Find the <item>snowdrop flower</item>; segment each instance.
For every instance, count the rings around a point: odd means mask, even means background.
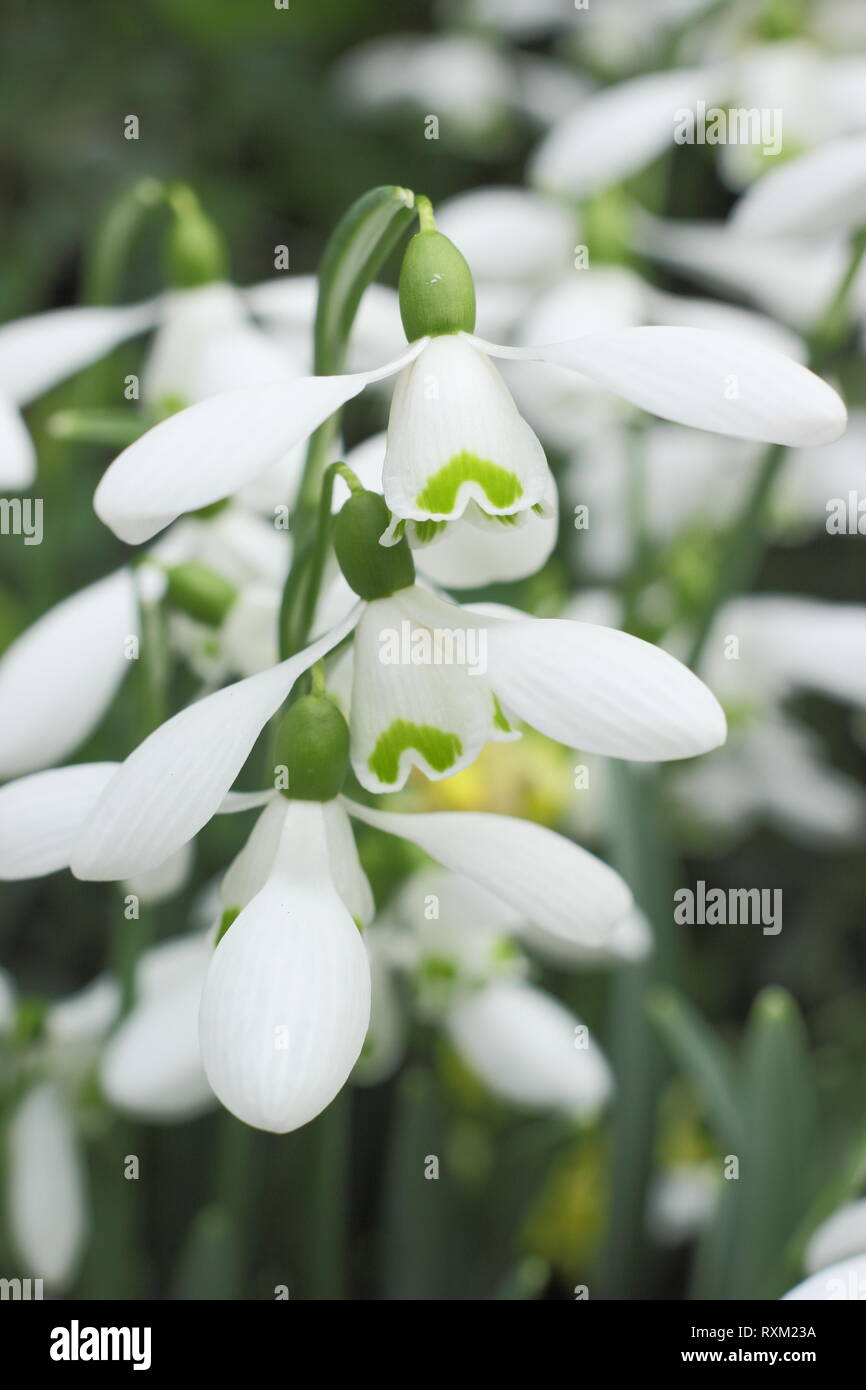
[[[118,1004],[116,994],[108,982],[99,981],[76,994],[47,1008],[41,1020],[26,1019],[28,1034],[12,1044],[13,1069],[24,1092],[12,1111],[7,1137],[6,1203],[11,1237],[30,1277],[42,1278],[50,1290],[62,1289],[74,1276],[88,1238],[89,1196],[80,1135],[80,1090],[91,1071]]]
[[[0,329],[0,474],[2,487],[24,489],[32,482],[36,472],[36,458],[33,444],[20,412],[23,408],[67,378],[101,357],[125,340],[151,327],[155,319],[155,307],[146,304],[113,308],[82,307],[51,311],[5,324]]]
[[[168,600],[168,646],[210,685],[230,674],[249,674],[276,661],[276,619],[289,555],[288,536],[236,502],[214,518],[188,520],[152,549],[150,560],[134,569],[125,566],[59,602],[16,639],[0,659],[0,777],[15,777],[65,760],[99,724],[138,654],[142,640],[140,605]]]
[[[388,513],[380,496],[361,490],[343,505],[334,530],[337,557],[350,587],[363,599],[331,631],[294,658],[225,689],[181,713],[133,752],[83,838],[78,868],[86,875],[93,866],[85,842],[91,836],[94,853],[126,836],[125,821],[138,797],[117,788],[149,789],[164,767],[162,749],[181,741],[188,726],[195,738],[220,742],[226,758],[203,783],[207,802],[178,843],[191,837],[218,807],[263,727],[289,693],[299,675],[355,628],[350,709],[352,762],[361,783],[374,792],[402,787],[413,764],[433,779],[448,776],[473,761],[485,742],[517,738],[510,719],[515,716],[568,746],[638,760],[686,757],[715,746],[726,736],[723,715],[712,693],[668,654],[629,635],[603,627],[532,618],[514,611],[464,610],[415,585],[412,556],[405,538],[389,548],[378,544]],[[109,851],[110,877],[126,876]],[[231,737],[221,736],[225,720]]]
[[[477,512],[506,519],[544,505],[552,484],[542,447],[514,404],[490,357],[543,362],[579,373],[659,416],[726,434],[778,443],[811,444],[835,439],[844,430],[845,409],[833,389],[799,365],[753,344],[716,333],[673,327],[642,327],[586,335],[545,347],[500,347],[473,336],[475,314],[473,281],[462,255],[439,233],[427,224],[409,243],[401,274],[399,303],[410,347],[403,356],[375,371],[272,383],[213,397],[160,423],[121,454],[102,478],[94,500],[98,514],[121,538],[135,544],[148,539],[183,512],[209,505],[250,483],[369,383],[399,373],[391,408],[382,486],[388,507],[415,532]]]
[[[532,1108],[556,1108],[577,1116],[592,1114],[607,1099],[611,1076],[593,1040],[566,1008],[526,981],[527,963],[513,937],[524,935],[520,914],[467,879],[435,869],[417,871],[400,889],[396,902],[367,936],[368,947],[385,977],[374,991],[371,1030],[355,1078],[363,1082],[380,1081],[398,1062],[404,1029],[395,1024],[396,990],[388,975],[410,983],[419,1015],[440,1025],[471,1069],[495,1093],[509,1103]]]
[[[335,704],[323,695],[309,695],[292,704],[280,727],[276,767],[290,790],[236,795],[230,809],[265,804],[252,836],[222,884],[224,933],[208,970],[201,1010],[202,1055],[208,1080],[222,1102],[248,1123],[282,1133],[305,1123],[327,1105],[345,1081],[361,1050],[370,1016],[370,969],[355,921],[369,921],[373,902],[355,853],[347,815],[411,840],[457,872],[465,873],[532,918],[536,926],[599,950],[630,907],[629,891],[615,873],[576,846],[533,824],[490,815],[390,815],[338,798],[348,759],[348,730]],[[164,860],[201,827],[223,800],[261,725],[306,665],[341,637],[339,630],[282,666],[203,699],[157,729],[90,806],[76,811],[80,830],[70,853],[78,876],[109,878],[141,872]]]
[[[717,1203],[719,1191],[719,1180],[716,1166],[713,1162],[699,1163],[678,1162],[669,1166],[653,1177],[648,1195],[647,1224],[650,1233],[662,1245],[679,1245],[697,1236],[709,1223]]]
[[[363,112],[409,111],[428,121],[435,112],[437,138],[468,148],[488,160],[507,144],[515,114],[547,126],[582,100],[587,91],[587,83],[571,69],[553,59],[494,46],[480,37],[462,34],[395,35],[368,41],[348,53],[336,66],[332,79],[340,102],[351,110]]]
[[[824,54],[812,43],[793,40],[742,45],[735,57],[709,52],[709,63],[640,75],[594,93],[556,124],[539,144],[529,165],[530,182],[543,190],[582,198],[618,183],[642,169],[680,138],[694,144],[704,132],[696,130],[703,110],[707,119],[706,142],[718,150],[721,173],[737,189],[759,175],[786,148],[806,148],[866,126],[866,106],[862,94],[865,69],[863,59]],[[718,140],[710,122],[717,109],[727,118],[732,110],[773,115],[773,126],[749,127],[746,139],[738,130],[725,131],[728,139]]]
[[[866,701],[866,609],[861,605],[832,603],[806,598],[762,595],[735,600],[720,611],[708,641],[703,669],[731,715],[731,735],[726,749],[679,773],[674,790],[691,817],[740,830],[751,820],[767,816],[795,836],[832,844],[857,842],[866,830],[866,798],[854,779],[824,763],[818,739],[784,712],[784,701],[797,690],[811,690],[862,708]]]
[[[99,1077],[103,1093],[113,1107],[150,1122],[172,1122],[195,1117],[214,1106],[215,1100],[202,1066],[198,1034],[198,1017],[203,985],[212,950],[212,931],[172,939],[144,952],[136,966],[134,1004],[128,1015],[120,1021],[103,1047],[99,1065]]]

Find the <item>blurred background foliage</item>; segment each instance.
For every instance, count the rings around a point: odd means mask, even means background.
[[[516,120],[502,128],[487,157],[425,139],[420,116],[361,121],[339,103],[331,69],[339,55],[377,34],[431,29],[433,7],[414,0],[292,0],[288,11],[230,0],[91,1],[79,6],[6,0],[0,94],[0,164],[5,214],[0,225],[0,320],[77,301],[96,228],[109,203],[145,175],[189,182],[227,239],[233,279],[244,285],[271,276],[275,244],[289,245],[293,273],[313,271],[326,237],[348,204],[370,186],[397,182],[439,199],[486,184],[520,183],[534,131]],[[178,1127],[125,1126],[121,1140],[143,1160],[135,1201],[117,1179],[117,1131],[107,1149],[96,1106],[91,1151],[96,1233],[75,1291],[85,1296],[271,1296],[278,1283],[301,1295],[376,1297],[570,1297],[572,1286],[587,1281],[604,1232],[612,1168],[606,1127],[580,1138],[556,1120],[517,1119],[480,1091],[447,1050],[422,1036],[406,1069],[383,1088],[347,1091],[314,1125],[286,1139],[250,1132],[216,1114]],[[721,1047],[762,1054],[731,1102],[741,1117],[766,1134],[813,1082],[820,1121],[811,1132],[820,1154],[807,1185],[838,1169],[863,1118],[866,1065],[866,882],[861,851],[812,853],[765,827],[728,852],[687,858],[681,882],[782,887],[785,929],[769,950],[758,929],[689,931],[679,972],[694,1010],[710,1021]],[[52,442],[43,423],[60,406],[99,398],[98,382],[86,374],[43,399],[28,415],[40,447],[39,493],[46,499],[46,540],[38,552],[3,544],[0,648],[58,599],[121,562],[125,550],[92,514],[92,489],[113,451]],[[116,891],[61,875],[3,889],[1,952],[23,990],[58,996],[87,983],[110,958]],[[758,589],[863,600],[862,538],[821,536],[804,546],[774,549],[764,559]],[[720,1150],[699,1089],[671,1074],[664,1093],[659,1154],[690,1161]],[[669,215],[722,216],[731,201],[706,150],[679,149],[666,168]],[[683,1297],[691,1279],[686,1246],[640,1254],[641,1235],[634,1232],[634,1268],[614,1296]],[[866,754],[841,707],[810,696],[799,707],[827,742],[832,763],[865,780]],[[608,977],[546,973],[560,995],[606,1040],[610,1007]],[[491,807],[552,819],[537,778],[515,765],[487,784]],[[768,985],[790,991],[804,1013],[807,1039],[790,1020],[788,996],[768,995],[774,1025],[793,1029],[782,1063],[747,1021],[756,995]],[[347,1223],[314,1180],[345,1146],[353,1111],[348,1261],[338,1276]],[[225,817],[209,825],[197,844],[199,883],[219,872],[245,832]],[[140,298],[163,287],[158,236],[144,236],[119,297]],[[379,897],[406,871],[406,855],[394,840],[368,835],[364,854]],[[131,738],[116,706],[80,758],[123,755]],[[148,929],[161,939],[187,928],[192,891],[159,909]],[[444,1180],[432,1185],[400,1157],[407,1152],[449,1154]],[[570,778],[570,754],[538,778]],[[140,140],[123,139],[123,118],[140,117]],[[142,348],[132,345],[114,360],[133,371]],[[656,283],[682,290],[676,278],[653,272]],[[563,589],[561,560],[548,587]],[[670,823],[659,832],[674,840],[683,828]],[[579,553],[573,549],[567,567],[580,575]]]

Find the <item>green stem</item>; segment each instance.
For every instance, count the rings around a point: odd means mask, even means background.
[[[144,178],[126,190],[109,209],[96,234],[84,273],[82,291],[83,302],[87,304],[110,304],[116,302],[120,295],[123,273],[131,247],[148,217],[162,204],[165,194],[164,185],[156,179]]]
[[[350,1119],[351,1091],[344,1089],[317,1120],[314,1138],[314,1168],[310,1213],[313,1235],[309,1287],[309,1297],[314,1300],[344,1300],[347,1296],[347,1239],[349,1215],[348,1181],[350,1165]]]

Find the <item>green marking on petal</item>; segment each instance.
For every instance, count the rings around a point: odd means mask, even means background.
[[[220,942],[240,913],[240,907],[231,907],[226,909],[223,913],[215,942],[215,947]]]
[[[497,697],[493,693],[494,715],[494,726],[504,732],[512,732],[512,727],[509,722],[502,709]]]
[[[420,520],[414,522],[414,535],[419,544],[426,544],[432,541],[446,526],[448,522],[442,521],[431,520]]]
[[[452,458],[428,479],[426,486],[416,499],[417,505],[434,514],[453,512],[459,490],[464,483],[474,482],[480,486],[491,506],[498,508],[514,506],[523,494],[522,486],[514,473],[490,461],[464,450]]]
[[[430,725],[421,725],[398,718],[381,734],[369,759],[369,768],[383,784],[390,785],[398,780],[401,753],[413,747],[436,772],[443,772],[453,764],[462,752],[462,744],[457,736]]]

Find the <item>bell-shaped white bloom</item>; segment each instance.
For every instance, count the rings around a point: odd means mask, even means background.
[[[370,1016],[370,970],[362,937],[335,886],[330,865],[324,808],[316,802],[286,802],[280,839],[267,880],[227,930],[213,954],[202,997],[200,1035],[204,1068],[215,1093],[236,1116],[258,1128],[284,1133],[305,1124],[327,1106],[346,1081],[362,1047]]]
[[[801,149],[866,126],[866,104],[861,97],[866,67],[860,57],[826,55],[817,46],[798,42],[744,45],[738,36],[736,57],[714,62],[714,52],[699,54],[705,66],[650,72],[601,89],[565,115],[544,138],[530,162],[530,181],[549,192],[583,197],[619,183],[678,142],[716,144],[722,176],[735,188],[753,180],[779,179],[785,166],[765,172],[782,151],[782,120],[754,125],[760,113],[784,113],[784,140]],[[716,107],[724,109],[724,138],[709,139]]]
[[[866,608],[859,604],[837,604],[815,599],[771,594],[736,599],[720,610],[706,645],[702,672],[735,717],[727,746],[700,764],[684,770],[675,784],[677,794],[694,820],[740,830],[759,817],[769,818],[799,839],[846,844],[860,839],[866,824],[866,796],[853,778],[823,762],[819,740],[784,711],[784,702],[797,691],[811,691],[862,708],[866,703]]]
[[[428,579],[452,589],[475,588],[499,581],[508,582],[537,573],[552,553],[558,536],[558,503],[554,481],[549,477],[549,490],[538,506],[512,515],[506,524],[485,512],[475,503],[470,503],[463,515],[440,528],[431,537],[411,522],[406,527],[406,535],[416,552],[416,568]],[[382,493],[387,436],[381,433],[370,438],[347,454],[346,462],[366,489]],[[349,494],[343,479],[338,478],[334,496],[334,507],[337,511]]]
[[[612,1083],[608,1065],[587,1032],[564,1006],[544,992],[524,983],[495,983],[458,1003],[448,1017],[447,1028],[457,1048],[489,1088],[516,1106],[555,1108],[578,1116],[592,1115],[607,1101]]]
[[[567,746],[612,756],[651,761],[692,756],[724,741],[725,721],[715,697],[691,672],[659,649],[614,629],[563,620],[546,620],[515,613],[507,618],[451,604],[415,585],[368,604],[356,630],[350,719],[353,765],[359,780],[373,792],[402,787],[413,765],[435,780],[471,764],[486,741],[514,738],[509,716],[517,717]]]
[[[148,329],[157,318],[156,304],[131,306],[70,308],[38,314],[0,326],[0,484],[5,487],[23,488],[29,485],[35,473],[35,450],[18,410],[129,338]]]
[[[165,942],[145,953],[136,967],[134,1008],[119,1024],[103,1048],[100,1063],[100,1080],[105,1096],[113,1106],[146,1120],[166,1122],[193,1117],[213,1106],[214,1097],[203,1070],[198,1033],[198,1020],[203,984],[212,949],[210,932]]]
[[[861,1198],[842,1207],[820,1225],[811,1236],[806,1249],[804,1261],[807,1272],[812,1273],[822,1270],[841,1261],[866,1254],[866,1198]]]
[[[663,1169],[651,1180],[647,1204],[647,1227],[654,1239],[665,1246],[677,1245],[692,1239],[704,1229],[712,1218],[718,1200],[720,1184],[716,1166],[712,1163],[689,1163],[679,1162]]]
[[[99,722],[130,665],[128,640],[139,633],[133,578],[128,570],[120,570],[76,593],[50,610],[11,645],[0,661],[0,777],[12,777],[60,762],[83,741]]]
[[[545,504],[552,488],[542,447],[518,411],[489,357],[536,363],[586,379],[663,418],[737,437],[803,446],[835,440],[845,428],[845,408],[837,394],[815,374],[761,343],[704,328],[653,325],[594,332],[544,346],[502,347],[463,332],[416,340],[400,358],[374,371],[265,384],[215,396],[163,421],[123,452],[108,469],[95,495],[97,513],[120,537],[134,544],[149,539],[176,517],[229,496],[261,476],[331,414],[368,385],[399,373],[392,404],[383,479],[385,499],[397,518],[415,523],[453,521],[474,505],[491,517],[511,517]]]
[[[784,1301],[866,1301],[866,1253],[855,1257],[844,1259],[812,1275],[782,1296]]]
[[[363,1083],[384,1079],[398,1064],[405,1032],[396,983],[402,983],[401,995],[410,995],[419,1016],[444,1028],[466,1063],[487,1087],[511,1105],[540,1109],[552,1108],[574,1115],[591,1115],[605,1100],[611,1084],[607,1066],[585,1028],[560,1003],[525,982],[528,964],[514,938],[532,939],[515,904],[462,875],[433,867],[417,871],[404,883],[379,924],[366,935],[375,972],[369,1066],[363,1058],[354,1076]],[[536,937],[564,947],[566,943],[538,930]]]
[[[545,124],[561,116],[585,95],[587,85],[579,75],[555,60],[491,44],[480,35],[456,34],[394,35],[369,41],[352,50],[338,65],[333,76],[338,99],[354,111],[378,113],[409,108],[424,114],[434,112],[442,123],[441,138],[459,146],[481,151],[489,159],[490,147],[507,138],[509,118],[518,113]]]
[[[350,632],[359,618],[357,606],[342,622],[302,652],[265,671],[224,688],[192,704],[155,730],[125,761],[83,823],[72,859],[73,872],[81,878],[118,879],[157,867],[195,835],[217,811],[248,756],[262,728],[287,697],[298,677]]]
[[[845,270],[850,253],[843,237],[798,238],[773,235],[749,229],[733,219],[722,222],[658,219],[643,213],[636,219],[634,238],[636,249],[653,259],[716,290],[735,294],[802,332],[814,325],[825,311]],[[866,300],[866,273],[862,268],[852,286],[851,301],[861,314]]]
[[[735,232],[763,237],[800,237],[813,238],[858,230],[866,219],[866,134],[859,133],[822,146],[772,170],[751,187],[738,203],[732,216],[732,225]]]
[[[87,1195],[85,1173],[71,1114],[61,1092],[52,1082],[42,1082],[28,1091],[12,1116],[8,1137],[7,1203],[10,1233],[29,1277],[42,1278],[49,1288],[59,1288],[71,1278],[81,1256],[86,1232]]]

